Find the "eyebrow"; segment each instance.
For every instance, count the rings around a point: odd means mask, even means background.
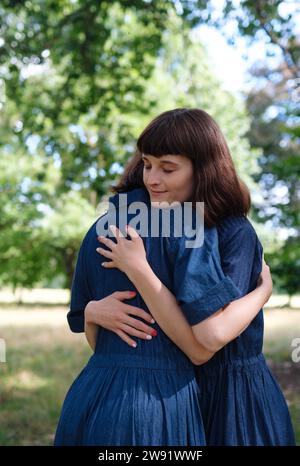
[[[162,160],[161,163],[170,164],[178,166],[179,164],[175,162],[166,160]],[[145,157],[147,156],[142,155],[142,159],[145,160],[149,160]]]

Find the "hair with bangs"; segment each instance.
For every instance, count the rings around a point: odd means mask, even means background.
[[[142,154],[158,157],[165,155],[180,155],[188,157],[193,162],[195,187],[192,197],[189,201],[193,202],[193,206],[196,206],[195,202],[204,202],[204,216],[205,224],[209,227],[216,225],[221,219],[230,215],[247,215],[251,206],[250,194],[246,185],[237,175],[227,143],[216,121],[204,110],[195,108],[177,108],[162,113],[152,120],[142,132],[137,141],[135,154],[128,162],[118,184],[110,188],[113,193],[126,192],[139,187],[145,187],[143,180],[143,167]]]

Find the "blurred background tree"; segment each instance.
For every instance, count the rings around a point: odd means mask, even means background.
[[[0,7],[0,78],[5,84],[5,101],[1,110],[0,145],[1,182],[0,231],[0,283],[28,287],[36,285],[70,286],[77,252],[83,236],[90,225],[100,214],[98,203],[106,198],[109,187],[116,180],[134,151],[136,138],[151,118],[162,111],[180,106],[204,108],[217,120],[227,139],[240,176],[247,182],[256,201],[252,214],[254,220],[285,229],[285,238],[276,244],[274,235],[266,235],[271,266],[280,276],[280,287],[291,294],[299,290],[299,284],[290,277],[299,271],[299,106],[288,98],[292,89],[296,96],[295,84],[299,66],[299,49],[292,14],[282,15],[280,8],[286,1],[224,2],[223,8],[215,8],[216,2],[149,0],[103,2],[87,0],[40,0],[23,2],[3,0]],[[243,100],[222,88],[222,77],[217,77],[206,50],[195,33],[195,28],[203,23],[219,27],[233,44],[237,30],[252,42],[264,34],[273,54],[279,53],[281,60],[276,62],[276,69],[269,69],[267,59],[263,67],[253,69],[253,88]],[[234,24],[231,32],[225,24]]]
[[[300,274],[300,120],[300,40],[299,21],[300,3],[292,1],[288,2],[279,0],[265,1],[239,1],[239,6],[233,1],[225,1],[224,10],[216,22],[221,28],[227,20],[233,21],[240,33],[248,39],[249,46],[253,45],[257,40],[263,38],[266,45],[266,59],[255,64],[250,71],[254,81],[254,85],[246,97],[247,110],[252,122],[248,136],[251,147],[262,149],[258,162],[261,169],[254,177],[261,188],[262,197],[255,210],[256,218],[283,232],[282,241],[278,243],[274,238],[266,256],[276,280],[277,289],[286,292],[291,296],[300,290],[300,282],[297,278]],[[234,36],[228,34],[228,40],[234,43]]]
[[[1,336],[7,347],[7,364],[0,364],[1,385],[0,445],[52,445],[61,405],[67,389],[82,368],[91,353],[83,335],[70,332],[66,321],[69,293],[61,288],[70,287],[77,253],[83,237],[90,226],[105,209],[110,186],[116,183],[125,165],[134,152],[136,139],[150,120],[160,112],[181,106],[203,108],[217,120],[228,142],[238,173],[251,189],[253,205],[249,216],[264,246],[265,254],[274,278],[274,301],[265,308],[265,329],[264,352],[272,370],[284,391],[292,415],[298,445],[300,442],[300,366],[291,356],[291,348],[299,336],[299,297],[293,296],[293,308],[278,309],[286,297],[276,296],[276,291],[293,295],[299,291],[300,254],[299,207],[299,136],[300,3],[296,1],[262,0],[117,0],[0,0],[0,288],[2,301],[0,306]],[[11,294],[3,285],[16,288],[19,303],[10,302]],[[53,291],[34,289],[39,287],[52,287]]]

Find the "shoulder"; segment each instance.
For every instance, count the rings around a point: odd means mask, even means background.
[[[189,231],[182,230],[182,234],[178,236],[172,236],[166,240],[167,242],[173,253],[173,254],[179,258],[182,257],[191,256],[196,257],[200,255],[205,256],[218,252],[218,233],[216,227],[207,227],[203,226],[194,231],[192,235],[189,229]]]
[[[260,270],[263,252],[263,247],[252,224],[248,218],[244,216],[229,216],[223,219],[218,225],[219,249],[223,268],[226,268],[226,272],[228,273],[227,267],[232,267],[238,264],[239,269],[248,265],[252,262],[254,266],[259,268]]]
[[[252,224],[248,218],[244,216],[229,216],[221,220],[221,222],[217,225],[217,229],[219,238],[219,242],[221,246],[234,241],[235,242],[248,241],[251,243],[255,243],[259,240],[256,232]]]
[[[97,237],[97,224],[99,220],[98,218],[90,227],[84,237],[82,243],[86,246],[91,242]]]
[[[93,254],[95,250],[99,245],[97,238],[100,234],[102,234],[101,230],[99,227],[99,223],[100,225],[104,222],[107,222],[107,213],[105,213],[96,220],[90,227],[83,238],[81,245],[81,250],[84,255],[86,255],[93,251]]]

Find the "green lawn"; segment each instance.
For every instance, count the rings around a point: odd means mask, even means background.
[[[65,317],[66,307],[47,307],[5,305],[0,310],[1,336],[6,341],[6,363],[0,363],[0,445],[52,445],[54,433],[63,400],[68,388],[91,354],[83,335],[71,333],[66,324]],[[300,311],[292,310],[266,310],[266,322],[265,352],[274,373],[281,385],[289,404],[297,437],[297,442],[300,446],[300,363],[293,363],[290,356],[292,339],[300,336]]]

